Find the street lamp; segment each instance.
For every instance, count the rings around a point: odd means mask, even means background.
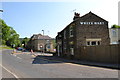
[[[42,30],[43,32],[43,54],[44,52],[45,43],[44,40],[44,30]]]

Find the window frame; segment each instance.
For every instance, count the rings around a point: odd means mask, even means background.
[[[101,39],[86,39],[86,45],[89,46],[94,46],[101,45]],[[95,44],[92,43],[95,42]],[[88,44],[88,42],[89,42],[89,43]]]
[[[73,26],[71,24],[69,31],[69,36],[72,37],[74,36],[73,30]]]

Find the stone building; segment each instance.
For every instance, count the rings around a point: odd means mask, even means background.
[[[44,35],[38,34],[34,34],[30,39],[28,43],[27,44],[27,49],[30,49],[28,50],[33,49],[35,51],[41,51],[44,52],[42,51],[47,52],[54,52],[55,46],[54,48],[55,44],[55,39],[50,37],[46,35],[42,36]]]
[[[73,20],[70,24],[65,27],[62,31],[58,32],[58,35],[56,37],[56,42],[57,44],[56,49],[58,56],[76,56],[76,54],[80,53],[78,52],[78,48],[81,46],[88,46],[109,45],[110,43],[109,32],[108,25],[108,21],[107,21],[102,18],[91,12],[88,13],[82,16],[80,16],[80,14],[75,12]]]

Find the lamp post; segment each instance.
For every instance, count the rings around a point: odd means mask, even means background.
[[[43,32],[43,54],[44,52],[45,43],[44,40],[44,30],[42,30]]]

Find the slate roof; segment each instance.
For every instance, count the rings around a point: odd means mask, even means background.
[[[48,36],[49,35],[44,35],[44,36],[41,34],[35,34],[30,38],[33,40],[38,39],[36,40],[40,39],[38,40],[49,39],[54,39]]]

